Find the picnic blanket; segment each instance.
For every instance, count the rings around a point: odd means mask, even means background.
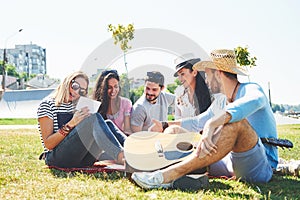
[[[109,173],[117,171],[123,172],[125,171],[125,167],[122,165],[116,164],[115,161],[111,160],[102,160],[104,161],[99,161],[95,162],[93,166],[83,167],[69,168],[65,168],[54,166],[48,166],[49,169],[55,169],[60,170],[66,172],[80,172],[93,174],[94,173],[101,172],[105,172]]]

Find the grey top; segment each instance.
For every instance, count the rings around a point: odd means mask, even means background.
[[[156,103],[154,104],[149,103],[146,98],[144,93],[133,106],[132,112],[131,115],[131,125],[137,126],[140,127],[142,126],[142,131],[147,131],[148,129],[152,124],[152,119],[156,119],[160,121],[167,121],[168,117],[168,107],[172,105],[174,105],[175,99],[175,95],[170,93],[161,92],[157,99]]]

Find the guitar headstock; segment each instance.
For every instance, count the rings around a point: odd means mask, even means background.
[[[290,140],[286,139],[272,138],[261,138],[262,142],[268,144],[276,146],[278,146],[284,149],[285,148],[293,148],[293,144]]]

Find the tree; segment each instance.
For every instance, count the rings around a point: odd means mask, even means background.
[[[257,65],[255,64],[257,63],[255,63],[257,59],[256,57],[250,57],[250,54],[248,50],[248,47],[243,48],[243,47],[238,46],[238,47],[234,49],[235,53],[237,57],[237,62],[240,66],[244,66],[248,67],[249,66],[250,68]]]
[[[170,93],[174,94],[176,89],[180,84],[181,86],[181,82],[177,79],[176,80],[175,78],[174,83],[170,84],[167,85],[167,89]]]
[[[128,77],[126,73],[122,73],[121,75],[120,73],[120,86],[122,90],[121,91],[120,95],[122,96],[126,96],[127,94],[126,95],[126,90],[123,89],[128,85],[125,84],[127,84],[126,80],[128,80]]]
[[[236,55],[237,61],[237,63],[241,66],[242,66],[246,67],[247,70],[247,67],[248,67],[252,68],[250,67],[256,66],[256,63],[255,63],[257,59],[256,57],[250,57],[250,54],[248,50],[248,47],[244,47],[244,48],[239,46],[238,47],[234,49]],[[248,75],[248,79],[250,82],[250,78]]]
[[[134,25],[132,24],[130,24],[126,27],[120,24],[117,25],[119,26],[115,26],[111,24],[109,24],[108,27],[108,31],[111,32],[112,32],[112,38],[114,39],[114,43],[116,46],[119,42],[120,47],[123,52],[124,65],[125,65],[126,72],[125,83],[124,92],[125,96],[129,98],[129,91],[130,87],[129,86],[128,71],[126,59],[126,55],[127,51],[132,47],[128,45],[128,42],[134,38],[134,30],[135,32]]]
[[[143,95],[144,91],[144,86],[140,86],[140,87],[136,89],[133,89],[130,91],[131,95],[130,96],[130,100],[134,103]]]
[[[22,80],[27,81],[29,80],[28,74],[26,72],[22,72],[20,75],[20,79],[24,79]]]
[[[18,78],[20,78],[20,76],[18,72],[16,71],[16,67],[14,65],[8,64],[6,67],[6,69],[7,75],[12,76]]]
[[[277,104],[272,104],[272,110],[274,114],[276,111],[280,111],[280,106]]]
[[[6,70],[5,70],[7,75],[12,76],[18,78],[20,78],[20,75],[17,71],[15,66],[10,64],[6,64]],[[0,62],[1,67],[0,70],[0,74],[4,73],[3,72],[3,62]]]

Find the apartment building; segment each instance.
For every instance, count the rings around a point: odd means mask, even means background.
[[[15,48],[11,49],[6,49],[6,54],[7,64],[11,64],[15,66],[18,73],[26,72],[28,75],[33,74],[47,74],[46,61],[46,49],[42,48],[42,47],[35,44],[26,44],[24,45],[15,45]],[[3,60],[3,55],[4,49],[0,49],[0,60]]]

